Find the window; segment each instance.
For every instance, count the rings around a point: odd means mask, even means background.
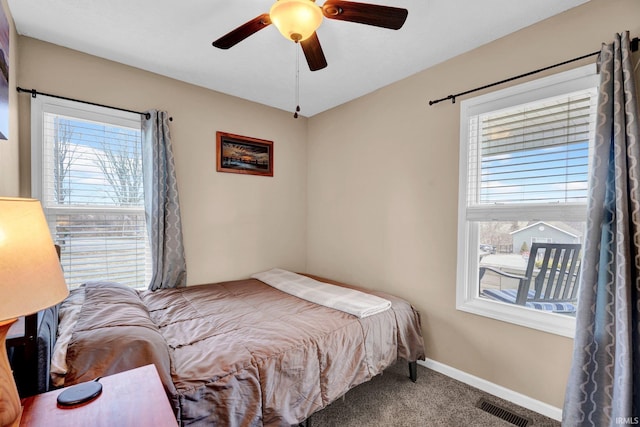
[[[131,287],[144,287],[149,283],[151,272],[150,253],[145,221],[142,175],[141,140],[141,122],[140,115],[39,95],[32,102],[32,195],[41,201],[54,240],[61,248],[61,261],[69,288],[74,288],[89,280],[104,280],[115,281]]]
[[[589,162],[594,133],[598,82],[594,64],[461,102],[460,182],[459,193],[457,303],[458,309],[566,336],[574,336],[575,322],[570,304],[563,304],[561,308],[542,307],[538,304],[523,305],[496,298],[495,294],[515,294],[520,281],[512,276],[524,276],[529,264],[529,252],[534,244],[541,245],[545,242],[576,244],[582,243],[586,219]],[[538,253],[532,276],[539,270],[541,260]]]

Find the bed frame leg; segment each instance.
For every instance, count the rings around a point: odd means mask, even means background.
[[[411,361],[408,363],[409,367],[409,376],[412,382],[416,382],[417,378],[417,361]]]

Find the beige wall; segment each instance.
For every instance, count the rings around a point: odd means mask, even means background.
[[[20,87],[33,88],[43,92],[140,111],[153,108],[167,111],[174,119],[170,127],[175,156],[182,214],[189,285],[245,277],[255,272],[276,266],[296,270],[305,270],[306,236],[306,148],[307,118],[294,119],[289,113],[217,93],[133,68],[25,37],[19,37],[19,82]],[[217,130],[274,141],[274,178],[216,172],[215,135]],[[19,98],[20,110],[20,192],[24,197],[30,194],[30,145],[29,94],[21,94]]]
[[[630,30],[632,36],[640,36],[640,3],[636,0],[594,0],[584,5],[446,62],[357,100],[312,118],[309,123],[308,148],[308,272],[391,292],[408,299],[421,311],[428,357],[557,407],[561,407],[571,358],[573,340],[455,310],[459,121],[459,104],[443,103],[429,107],[428,101],[489,83],[598,50],[602,41],[610,41],[616,32]],[[439,40],[425,41],[425,49]]]
[[[16,78],[19,67],[18,60],[18,38],[12,18],[10,15],[6,0],[2,0],[1,5],[9,22],[10,28],[9,65],[9,138],[5,141],[0,139],[0,196],[8,196],[15,197],[19,195],[19,147],[18,110],[16,86]]]

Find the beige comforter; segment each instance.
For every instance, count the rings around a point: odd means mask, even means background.
[[[119,286],[87,285],[85,302],[67,351],[68,372],[64,382],[68,385],[151,363],[156,365],[179,420],[184,425],[256,426],[297,424],[359,384],[367,381],[400,358],[410,361],[425,359],[419,315],[406,301],[385,293],[371,292],[392,302],[392,309],[363,319],[286,294],[255,279],[249,279],[169,290],[139,292]]]

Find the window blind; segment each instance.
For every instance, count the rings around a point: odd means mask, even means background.
[[[91,280],[110,280],[134,287],[146,286],[150,278],[151,270],[149,247],[145,222],[142,171],[140,120],[135,118],[129,122],[111,123],[107,115],[103,121],[45,111],[42,115],[42,203],[55,242],[61,246],[61,260],[68,285],[73,288]]]
[[[594,132],[596,93],[595,88],[472,117],[470,123],[468,206],[499,204],[540,203],[585,203],[587,198],[589,145]]]

